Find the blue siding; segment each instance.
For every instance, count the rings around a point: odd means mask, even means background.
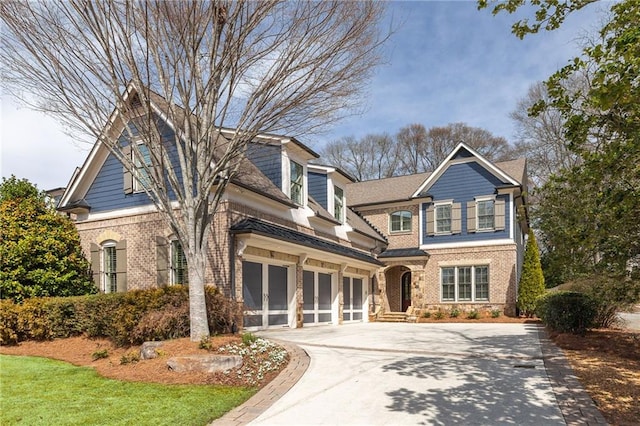
[[[320,173],[308,172],[308,187],[309,195],[324,208],[328,210],[328,198],[327,191],[328,193],[327,182],[327,175]]]
[[[86,195],[85,199],[90,206],[92,213],[143,206],[153,204],[145,192],[129,194],[124,194],[123,165],[110,153],[105,162],[95,178]],[[172,129],[167,125],[160,123],[162,131],[162,138],[169,146],[169,155],[173,163],[173,167],[177,170],[178,177],[181,181],[181,174],[175,146],[175,135]],[[126,146],[129,142],[125,131],[119,138],[119,142],[121,146]],[[132,126],[133,133],[136,134],[135,126]],[[170,191],[170,198],[176,198]]]
[[[422,216],[423,244],[448,243],[502,239],[509,238],[509,232],[511,217],[511,212],[508,195],[500,195],[496,197],[505,201],[505,229],[501,231],[467,233],[467,202],[474,202],[474,197],[496,194],[496,186],[500,186],[504,183],[476,162],[452,164],[427,191],[433,198],[434,202],[452,199],[454,203],[461,203],[461,234],[428,236],[426,230],[426,210],[433,204],[425,202],[422,206]]]
[[[279,188],[282,188],[282,160],[281,147],[257,143],[250,143],[247,148],[246,154],[248,159]]]

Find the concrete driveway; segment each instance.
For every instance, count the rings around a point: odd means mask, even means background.
[[[312,327],[290,330],[270,330],[256,333],[260,336],[293,342],[306,350],[311,359],[309,369],[291,389],[251,423],[257,425],[294,425],[309,424],[338,425],[481,424],[485,425],[510,424],[561,425],[565,422],[544,367],[537,326],[524,324],[471,324],[467,323],[421,324],[360,323],[352,325]]]

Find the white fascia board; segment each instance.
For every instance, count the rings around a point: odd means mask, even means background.
[[[460,163],[476,161],[482,165],[486,169],[499,178],[514,185],[520,185],[519,183],[496,167],[491,162],[487,160],[476,151],[461,141],[458,145],[436,169],[415,192],[412,197],[416,197],[427,188],[429,188],[448,168],[453,162],[450,160],[463,148],[470,152],[475,157],[475,161],[473,158],[465,159],[455,163]]]
[[[474,241],[463,242],[443,243],[439,243],[420,245],[419,249],[428,251],[438,249],[464,248],[481,247],[493,246],[506,245],[517,245],[513,239],[503,239],[494,240]]]

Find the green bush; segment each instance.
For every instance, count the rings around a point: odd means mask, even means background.
[[[550,293],[539,299],[538,305],[536,309],[536,314],[552,331],[565,332],[584,335],[587,330],[592,327],[596,314],[596,305],[592,299],[587,295],[583,293],[566,291],[559,291]]]
[[[613,276],[601,274],[582,278],[565,284],[561,287],[567,290],[580,292],[586,294],[595,302],[596,308],[596,313],[593,326],[597,328],[608,328],[615,324],[617,320],[617,314],[631,308],[640,301],[640,280],[631,278],[626,276]]]
[[[430,318],[431,316],[431,312],[429,311],[425,311],[422,313],[422,317],[425,318]]]
[[[491,317],[494,318],[498,318],[500,317],[502,313],[500,309],[495,309],[491,310]]]
[[[440,320],[445,318],[445,314],[443,310],[437,309],[439,310],[434,313],[434,317],[436,320]]]
[[[449,313],[450,318],[456,318],[460,316],[461,312],[458,308],[453,308]]]
[[[480,317],[480,315],[478,311],[474,309],[475,310],[471,310],[467,315],[467,319],[479,319]]]
[[[172,286],[159,289],[129,291],[131,292],[81,296],[65,298],[29,298],[20,305],[8,300],[0,301],[0,344],[14,344],[24,340],[43,340],[84,334],[93,338],[107,338],[117,345],[122,346],[138,344],[150,340],[161,340],[189,336],[189,311],[188,288],[183,286]],[[206,287],[206,300],[211,334],[226,333],[236,330],[241,318],[242,312],[239,304],[224,297],[217,289]]]

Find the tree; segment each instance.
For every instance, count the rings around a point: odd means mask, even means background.
[[[542,197],[562,199],[562,194],[582,197],[584,201],[571,203],[569,208],[580,208],[580,212],[555,210],[556,215],[547,219],[548,223],[562,223],[566,216],[579,215],[590,228],[584,240],[571,245],[563,244],[553,248],[565,247],[564,258],[571,258],[571,253],[589,252],[593,261],[587,265],[615,274],[624,272],[640,259],[640,223],[636,219],[640,211],[640,111],[637,101],[640,97],[640,11],[640,2],[633,0],[612,3],[609,19],[600,31],[598,40],[584,48],[581,57],[576,58],[549,78],[545,84],[549,98],[540,100],[531,109],[531,114],[536,115],[551,109],[559,112],[563,121],[563,130],[569,149],[579,157],[579,164],[572,168],[558,171],[557,179],[541,191]],[[537,32],[541,28],[556,29],[568,14],[585,7],[590,1],[582,0],[564,1],[547,0],[533,3],[538,10],[533,26],[526,21],[518,21],[513,28],[518,37]],[[567,82],[577,75],[589,75],[589,84],[585,91],[571,89]],[[494,13],[515,11],[523,2],[515,0],[499,3],[493,9]],[[488,7],[488,1],[479,1],[479,7]],[[557,226],[551,226],[551,232],[561,232]],[[546,236],[547,239],[562,240],[557,236]],[[575,264],[570,268],[581,269],[583,265]],[[581,256],[573,260],[580,262]]]
[[[516,108],[510,115],[516,126],[516,140],[514,144],[514,151],[517,155],[527,158],[527,167],[530,181],[535,188],[540,187],[554,174],[563,169],[568,169],[580,163],[580,157],[570,149],[569,145],[564,133],[565,121],[558,110],[551,108],[546,109],[537,115],[530,115],[529,113],[532,107],[540,102],[547,102],[549,98],[545,84],[539,81],[530,87],[526,96],[519,100]],[[585,81],[573,79],[573,83],[577,86]]]
[[[388,134],[369,134],[357,140],[352,136],[345,137],[327,144],[322,148],[321,153],[323,160],[339,167],[359,181],[384,178],[393,176],[396,171],[398,159],[395,143]]]
[[[59,215],[51,208],[47,206],[44,194],[28,181],[11,176],[3,179],[0,188],[0,257],[2,261],[0,265],[0,298],[18,301],[31,297],[70,296],[95,293],[96,289],[89,274],[89,265],[82,252],[77,231],[73,223],[67,218]]]
[[[461,141],[473,148],[492,162],[509,159],[512,153],[511,148],[504,138],[494,136],[487,130],[469,126],[464,123],[453,123],[443,127],[434,127],[427,130],[420,124],[412,124],[404,127],[392,138],[386,134],[370,134],[360,139],[346,137],[328,144],[321,150],[321,157],[353,175],[359,181],[426,172],[435,170]]]
[[[204,274],[212,220],[228,184],[238,172],[247,144],[261,133],[283,133],[295,136],[311,133],[333,122],[359,102],[360,94],[379,61],[378,48],[384,41],[378,25],[385,5],[371,2],[241,1],[149,1],[137,2],[72,0],[58,3],[45,0],[29,2],[1,2],[3,83],[8,91],[37,109],[54,115],[72,131],[83,132],[104,146],[133,174],[136,158],[144,158],[145,190],[184,247],[189,277],[191,338],[195,341],[209,334],[204,297]],[[163,106],[162,116],[178,128],[173,143],[180,167],[173,168],[167,144],[163,143],[152,101]],[[134,130],[130,125],[134,119],[142,144],[130,144],[131,156],[117,141],[122,127],[131,140]]]
[[[537,242],[533,230],[529,228],[527,244],[525,251],[523,267],[518,289],[518,298],[517,305],[520,313],[529,317],[533,315],[536,307],[537,301],[545,292],[545,283],[541,265]]]

